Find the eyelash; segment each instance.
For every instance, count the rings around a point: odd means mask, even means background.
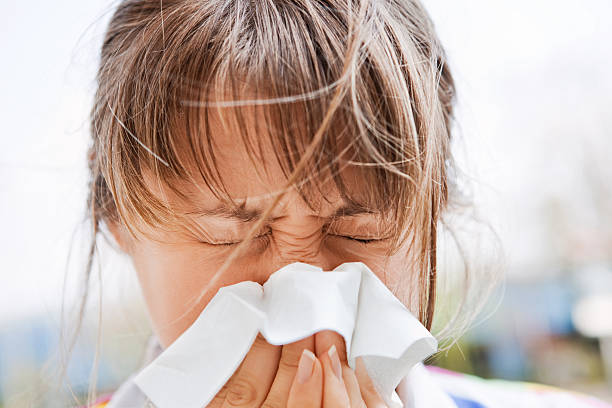
[[[373,242],[382,241],[382,239],[367,239],[353,238],[353,237],[337,235],[339,237],[347,239],[358,242],[364,245],[367,245],[373,243]]]
[[[333,234],[328,234],[330,235],[346,239],[357,242],[363,245],[368,245],[377,242],[385,240],[383,239],[365,239],[355,238],[348,236],[339,235]],[[236,242],[226,243],[218,243],[216,244],[208,243],[209,245],[218,246],[233,246],[238,245],[241,241]],[[254,238],[256,240],[266,239],[265,240],[264,244],[267,244],[269,239],[269,233],[267,233]]]
[[[254,241],[260,241],[265,240],[261,243],[264,245],[267,245],[269,238],[270,233],[268,233],[253,237]],[[215,243],[217,244],[211,243],[207,243],[208,245],[217,246],[227,246],[229,247],[238,245],[238,244],[243,241],[236,241],[238,242],[224,243]]]

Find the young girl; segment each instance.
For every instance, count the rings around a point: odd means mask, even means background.
[[[92,144],[89,159],[92,180],[89,206],[94,226],[93,255],[96,235],[105,225],[134,264],[154,330],[145,364],[161,352],[191,325],[220,287],[248,280],[261,283],[282,266],[299,260],[330,271],[343,262],[364,261],[429,330],[433,322],[437,279],[436,256],[438,225],[458,194],[450,148],[454,93],[453,79],[431,20],[417,0],[123,0],[114,12],[102,47],[97,91],[91,116]],[[280,407],[373,407],[384,406],[359,360],[355,371],[347,365],[344,342],[336,332],[324,331],[291,344],[272,346],[259,336],[240,366],[209,406]],[[589,404],[567,393],[520,390],[511,395],[485,382],[452,376],[420,365],[396,389],[407,407],[521,406],[510,395],[540,406],[566,398],[572,407]],[[153,406],[129,378],[117,391],[94,405],[114,408]]]

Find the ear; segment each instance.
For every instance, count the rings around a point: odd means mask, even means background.
[[[115,222],[109,221],[106,223],[115,240],[122,251],[128,254],[130,253],[129,248],[130,248],[129,241],[129,237],[124,228],[122,224]]]

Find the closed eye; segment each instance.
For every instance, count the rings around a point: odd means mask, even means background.
[[[357,241],[358,242],[366,245],[369,244],[376,242],[384,241],[386,239],[384,238],[358,238],[349,236],[341,235],[331,234],[329,235],[335,236],[353,241]]]
[[[215,246],[228,246],[226,247],[234,246],[239,244],[243,241],[241,239],[240,241],[220,242],[216,242],[214,243],[210,242],[200,241],[201,242],[208,245]],[[265,233],[258,236],[253,237],[253,242],[262,243],[260,244],[266,245],[270,237],[270,232]]]
[[[388,238],[360,238],[351,236],[334,234],[327,234],[329,235],[358,242],[365,245],[383,241]],[[243,241],[233,241],[229,242],[218,242],[214,243],[208,242],[203,242],[203,243],[214,246],[234,246],[239,244]],[[254,237],[253,240],[263,244],[267,243],[270,237],[270,232]]]

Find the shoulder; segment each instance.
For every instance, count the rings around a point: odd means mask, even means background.
[[[546,385],[526,382],[502,380],[498,379],[486,379],[475,376],[455,372],[432,366],[426,366],[427,370],[444,391],[450,395],[459,408],[465,407],[470,408],[524,407],[577,408],[612,408],[612,405],[587,395]]]

